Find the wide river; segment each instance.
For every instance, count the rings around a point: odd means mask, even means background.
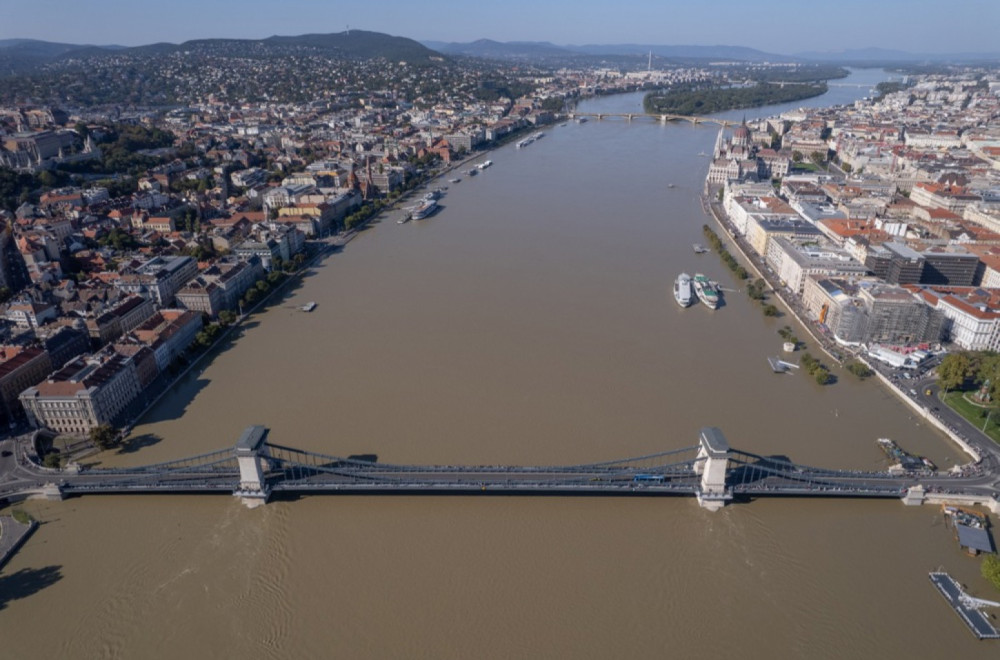
[[[338,455],[369,453],[396,463],[571,464],[634,456],[694,445],[700,426],[719,426],[734,447],[818,466],[875,468],[887,465],[874,440],[886,436],[946,467],[965,460],[948,441],[918,421],[885,389],[836,370],[840,382],[822,388],[803,375],[774,376],[764,358],[781,350],[777,329],[793,320],[765,318],[714,254],[694,255],[706,219],[698,201],[717,127],[608,120],[551,127],[544,138],[522,150],[508,145],[490,154],[494,167],[451,186],[438,215],[401,226],[388,217],[321,264],[286,298],[252,319],[239,338],[161,402],[134,432],[144,440],[135,452],[100,457],[105,464],[146,464],[230,446],[247,424],[264,423],[277,443]],[[247,510],[231,496],[92,497],[25,504],[44,524],[0,576],[0,658],[442,658],[605,657],[878,658],[996,657],[996,645],[977,642],[931,586],[926,573],[942,566],[981,595],[992,596],[974,561],[961,553],[936,508],[885,501],[766,499],[709,513],[690,498],[317,496]],[[704,272],[731,290],[722,309],[678,308],[670,292],[679,271]],[[640,111],[641,94],[588,100],[579,110]],[[835,87],[808,106],[849,102],[869,89]],[[873,84],[886,74],[861,70],[845,81]],[[311,315],[294,309],[310,299],[319,305]],[[747,112],[771,115],[789,106]]]

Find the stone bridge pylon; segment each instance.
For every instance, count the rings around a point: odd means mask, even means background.
[[[730,455],[730,448],[726,439],[720,430],[715,427],[707,427],[702,429],[699,435],[698,462],[695,463],[695,470],[700,476],[700,489],[697,494],[697,500],[702,507],[712,511],[718,510],[725,506],[733,497],[732,489],[727,486],[727,474]]]
[[[247,507],[254,508],[266,503],[270,495],[270,488],[265,479],[264,474],[266,470],[265,460],[269,458],[269,448],[266,442],[268,431],[266,427],[259,425],[249,426],[243,433],[238,440],[235,451],[240,472],[240,483],[234,493]]]

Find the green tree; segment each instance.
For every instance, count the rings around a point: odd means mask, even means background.
[[[820,366],[812,373],[817,383],[821,385],[826,385],[834,382],[835,378],[825,367]]]
[[[944,357],[937,369],[938,381],[938,386],[946,390],[961,388],[967,380],[973,376],[973,366],[971,357],[967,352],[949,353]]]
[[[224,310],[219,313],[219,318],[220,322],[224,325],[230,325],[235,322],[236,318],[236,314],[230,310]]]
[[[59,453],[55,451],[51,451],[44,456],[42,463],[44,467],[50,468],[57,469],[61,467],[61,459]]]
[[[803,155],[800,151],[796,150],[795,149],[792,153],[792,158],[793,162],[798,163],[800,163],[803,159]]]
[[[846,365],[847,370],[862,380],[872,376],[874,372],[867,366],[863,362],[853,361]]]
[[[117,430],[113,427],[107,424],[102,424],[91,429],[89,433],[90,440],[101,450],[107,450],[116,446],[120,439]]]
[[[1000,591],[1000,558],[994,554],[989,554],[984,557],[981,566],[981,572],[984,577],[996,587]]]

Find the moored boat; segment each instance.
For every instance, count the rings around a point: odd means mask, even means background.
[[[711,309],[717,309],[720,301],[719,293],[717,287],[704,275],[699,273],[694,275],[693,284],[695,292],[702,303]]]
[[[425,199],[417,208],[412,211],[412,219],[416,220],[420,220],[425,218],[432,214],[438,207],[436,200],[431,199],[429,200]]]
[[[682,307],[687,307],[693,302],[692,289],[692,281],[690,275],[685,273],[681,273],[674,282],[674,296],[677,303]]]
[[[477,169],[483,170],[489,167],[493,164],[491,160],[487,160],[477,165]]]
[[[305,312],[311,312],[316,308],[317,304],[316,302],[310,301],[301,307],[301,310]]]

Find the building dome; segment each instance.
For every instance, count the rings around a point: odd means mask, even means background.
[[[750,142],[750,131],[745,124],[742,124],[734,130],[733,135],[732,144],[735,146],[747,146]]]

